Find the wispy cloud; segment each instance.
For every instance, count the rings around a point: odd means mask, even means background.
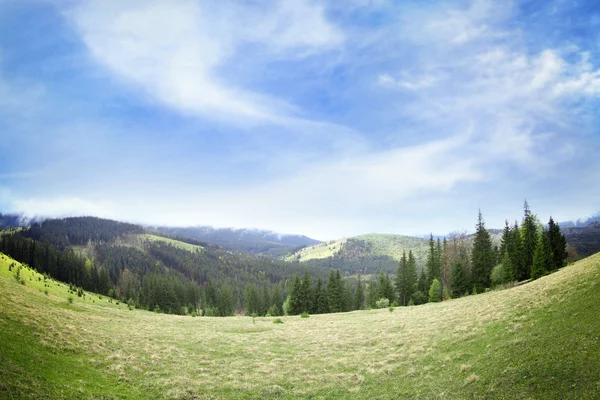
[[[255,53],[265,52],[275,58],[296,57],[300,54],[306,55],[330,49],[343,41],[343,34],[328,21],[320,4],[306,0],[279,3],[273,6],[258,7],[254,5],[233,2],[201,3],[190,0],[170,1],[136,1],[128,2],[91,0],[79,3],[67,13],[80,33],[92,56],[121,78],[132,83],[158,100],[182,112],[224,118],[230,116],[272,120],[293,114],[294,106],[272,96],[251,89],[253,83],[234,85],[224,79],[219,72],[227,63],[236,62],[236,52],[243,46],[256,46]]]

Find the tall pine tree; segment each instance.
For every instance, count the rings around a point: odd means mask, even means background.
[[[490,275],[495,263],[495,258],[492,246],[490,235],[485,226],[481,211],[479,211],[472,251],[471,257],[472,261],[471,268],[471,281],[477,292],[480,293],[490,285]]]
[[[542,231],[538,236],[538,243],[537,243],[533,260],[531,270],[531,279],[534,280],[539,278],[542,276],[547,274],[550,268],[551,257],[550,256],[550,245],[548,237],[547,231]]]
[[[527,202],[525,199],[524,206],[524,214],[521,231],[522,241],[522,251],[520,271],[525,276],[518,276],[520,280],[530,278],[535,250],[538,242],[538,237],[536,219],[530,210]]]
[[[554,271],[559,269],[564,265],[564,261],[567,257],[567,244],[565,236],[561,232],[559,225],[555,223],[552,217],[550,217],[548,225],[548,236],[550,251],[550,271]]]

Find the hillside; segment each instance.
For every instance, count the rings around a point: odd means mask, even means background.
[[[597,306],[597,294],[600,287],[600,255],[595,255],[531,283],[509,289],[423,306],[335,314],[315,315],[308,318],[282,317],[283,324],[273,324],[273,318],[230,317],[223,318],[175,316],[128,309],[126,305],[108,302],[107,298],[88,293],[83,297],[68,293],[68,287],[53,281],[44,281],[42,276],[25,268],[21,270],[22,285],[17,282],[8,268],[12,261],[4,256],[0,258],[0,350],[3,366],[0,370],[0,397],[61,399],[66,398],[299,398],[436,398],[453,399],[476,398],[513,399],[596,398],[600,379],[600,348],[597,344],[600,327],[600,310]]]
[[[368,234],[337,240],[306,247],[286,256],[285,261],[296,261],[306,265],[319,266],[323,268],[338,268],[351,273],[373,274],[383,270],[392,273],[396,272],[398,260],[402,257],[402,252],[412,250],[420,267],[425,264],[428,246],[428,239],[392,234]]]
[[[208,226],[198,226],[196,227],[156,227],[157,231],[182,237],[186,237],[219,245],[232,250],[240,251],[256,255],[261,255],[278,258],[300,247],[308,246],[320,243],[319,241],[302,235],[281,234],[266,230],[223,228],[216,228]]]
[[[326,278],[328,271],[307,266],[230,250],[200,241],[149,231],[141,226],[92,217],[75,217],[45,221],[22,231],[0,232],[0,250],[33,267],[38,271],[63,282],[69,282],[81,288],[128,301],[147,309],[177,314],[196,313],[209,313],[217,315],[229,315],[244,307],[246,289],[261,290],[261,313],[273,305],[280,313],[286,293],[286,283],[296,274],[302,274],[306,269],[316,278]]]
[[[563,228],[562,230],[566,238],[569,245],[577,251],[575,258],[581,257],[585,257],[600,251],[600,221],[592,222],[585,226],[581,227],[577,227]]]

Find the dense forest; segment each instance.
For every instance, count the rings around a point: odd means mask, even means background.
[[[496,287],[530,279],[536,279],[563,266],[567,257],[565,236],[551,217],[545,226],[533,215],[526,201],[522,223],[506,224],[500,246],[494,246],[480,211],[474,236],[454,233],[441,240],[430,236],[425,265],[419,268],[413,251],[403,252],[399,262],[390,257],[374,256],[365,263],[364,259],[352,259],[351,254],[364,254],[365,242],[349,240],[344,245],[357,251],[344,251],[345,257],[331,258],[327,269],[316,262],[286,262],[229,250],[190,239],[178,238],[196,246],[193,251],[175,246],[169,241],[153,240],[133,241],[129,239],[149,231],[140,226],[92,217],[83,217],[48,220],[25,229],[4,231],[0,240],[0,251],[55,279],[126,302],[133,306],[166,313],[225,316],[241,311],[249,315],[271,315],[340,312],[368,308],[415,305],[474,294]]]

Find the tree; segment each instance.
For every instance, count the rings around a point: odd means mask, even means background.
[[[525,199],[524,206],[524,214],[521,231],[522,241],[522,250],[521,263],[518,279],[521,280],[530,278],[535,251],[538,240],[536,217],[530,211],[527,201]]]
[[[468,292],[469,287],[466,278],[464,268],[462,262],[457,260],[453,263],[452,272],[451,292],[453,299],[461,296]]]
[[[550,258],[550,270],[548,271],[553,271],[557,270],[563,266],[564,262],[568,255],[567,252],[567,244],[565,236],[561,232],[559,225],[555,223],[552,217],[550,217],[548,225],[548,236],[550,252],[549,256]]]
[[[314,313],[319,314],[325,313],[329,312],[327,301],[327,293],[321,279],[319,277],[315,291]]]
[[[333,313],[342,311],[342,304],[343,298],[342,294],[341,277],[338,269],[335,273],[334,270],[330,270],[329,278],[327,284],[327,301],[329,312]]]
[[[313,292],[312,281],[307,271],[305,269],[303,278],[301,282],[300,289],[300,313],[305,312],[309,312],[312,308],[312,304],[314,296]]]
[[[520,280],[524,279],[523,277],[527,275],[526,271],[524,269],[522,256],[523,250],[521,230],[517,221],[516,220],[511,230],[511,239],[508,244],[507,249],[508,253],[512,266],[513,273],[514,275],[513,280]]]
[[[440,259],[432,234],[430,234],[429,245],[429,250],[427,256],[427,260],[426,264],[427,270],[427,277],[426,286],[429,287],[434,278],[439,278],[440,274]]]
[[[360,275],[358,275],[355,293],[354,294],[354,309],[356,310],[360,310],[364,309],[365,296],[364,293],[364,286]]]
[[[538,242],[536,246],[531,271],[531,279],[533,280],[537,279],[546,274],[547,274],[550,269],[551,258],[550,257],[550,246],[548,237],[548,233],[546,231],[542,231],[538,238]]]
[[[494,265],[494,255],[490,235],[485,226],[481,211],[479,211],[478,218],[471,257],[472,261],[471,274],[471,280],[473,285],[478,293],[482,292],[485,288],[489,287],[491,271]]]
[[[289,301],[289,314],[294,315],[298,315],[305,310],[302,310],[304,298],[303,300],[302,295],[302,283],[299,278],[297,274],[295,274],[292,280],[288,295]]]
[[[399,264],[396,278],[395,287],[399,306],[407,306],[416,288],[417,282],[416,261],[411,251],[409,251],[408,259],[406,256],[406,252],[404,252]]]
[[[389,275],[382,270],[379,275],[378,279],[377,288],[377,299],[386,298],[392,302],[394,299],[394,289],[392,285],[390,280]]]
[[[515,281],[516,273],[515,267],[509,255],[509,254],[508,250],[505,250],[502,260],[501,265],[502,263],[503,281],[506,282],[510,282]]]
[[[429,292],[429,301],[432,302],[437,302],[441,301],[442,297],[442,292],[441,285],[438,279],[434,279],[431,285],[428,294]]]

